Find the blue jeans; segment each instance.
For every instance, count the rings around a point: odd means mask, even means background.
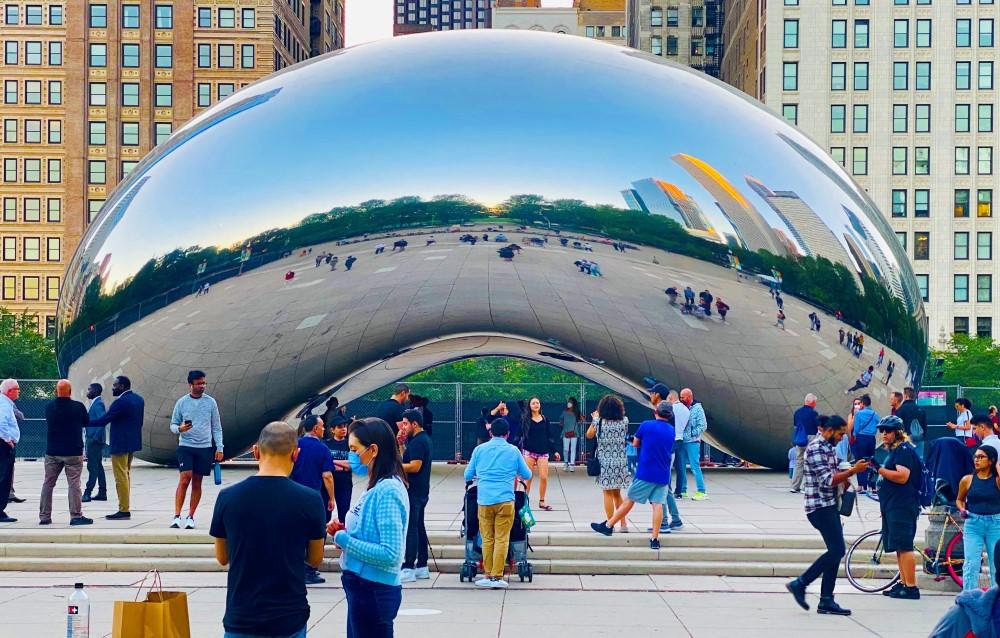
[[[855,459],[860,459],[871,458],[874,453],[876,446],[876,440],[874,435],[856,434],[854,443],[851,447],[851,451]],[[859,489],[869,489],[867,472],[857,474]]]
[[[266,635],[250,634],[230,632],[226,631],[223,638],[306,638],[306,626],[304,626],[300,631],[287,635],[278,636],[274,635]]]
[[[681,522],[681,518],[673,492],[669,488],[669,483],[666,493],[666,507],[669,514],[669,523],[668,518],[665,514],[661,524],[661,532],[668,528],[670,522]]]
[[[348,605],[346,638],[393,638],[393,623],[401,604],[401,586],[387,585],[364,579],[349,570],[342,573],[342,581]]]
[[[700,463],[700,459],[701,441],[695,441],[693,442],[684,442],[683,447],[687,462],[690,466],[696,483],[697,491],[702,493],[706,492],[706,488]]]
[[[1000,538],[1000,515],[978,515],[970,512],[968,518],[964,523],[963,538],[963,591],[975,590],[979,588],[979,574],[981,569],[982,557],[984,546],[988,554],[992,585],[997,586],[997,575],[994,570],[994,553],[995,547]]]
[[[675,448],[679,448],[673,453],[673,460],[672,464],[675,475],[674,493],[677,497],[683,493],[687,492],[687,480],[685,467],[686,459],[686,454],[681,453],[683,449],[683,441],[675,441]]]

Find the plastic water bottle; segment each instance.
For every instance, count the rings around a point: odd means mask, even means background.
[[[68,597],[67,618],[67,623],[66,638],[89,638],[89,618],[90,606],[89,599],[84,589],[83,583],[75,583],[73,593]]]
[[[220,462],[215,462],[213,467],[214,483],[216,485],[221,485],[222,481],[222,470]]]

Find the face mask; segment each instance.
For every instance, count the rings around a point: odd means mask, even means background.
[[[567,403],[567,408],[573,409],[571,408],[573,407],[572,403]]]
[[[362,461],[358,453],[351,451],[348,456],[348,461],[351,467],[353,473],[359,476],[367,476],[369,469]]]

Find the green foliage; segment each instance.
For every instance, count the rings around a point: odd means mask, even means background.
[[[423,382],[448,384],[459,382],[463,384],[462,395],[464,400],[490,401],[502,397],[525,397],[538,394],[543,403],[552,402],[561,403],[570,395],[579,399],[581,385],[586,387],[587,397],[599,396],[611,391],[594,384],[576,374],[536,362],[512,357],[495,357],[462,358],[406,377],[405,382]],[[414,386],[413,391],[432,400],[449,400],[454,396],[452,387]],[[372,393],[373,397],[383,396],[388,388]]]
[[[932,356],[942,361],[938,369],[942,375],[933,379],[934,384],[947,385],[959,385],[979,387],[993,387],[1000,386],[1000,346],[989,337],[975,337],[959,334],[952,336],[946,349],[934,352]]]
[[[27,314],[14,314],[0,306],[0,378],[16,378],[20,379],[43,378],[52,378],[58,375],[53,343],[38,332],[36,316]]]

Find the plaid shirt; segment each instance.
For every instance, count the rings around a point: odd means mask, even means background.
[[[837,505],[837,488],[832,485],[833,475],[838,465],[835,448],[831,443],[821,436],[817,436],[806,446],[804,461],[804,496],[805,510],[807,514],[824,507]]]

